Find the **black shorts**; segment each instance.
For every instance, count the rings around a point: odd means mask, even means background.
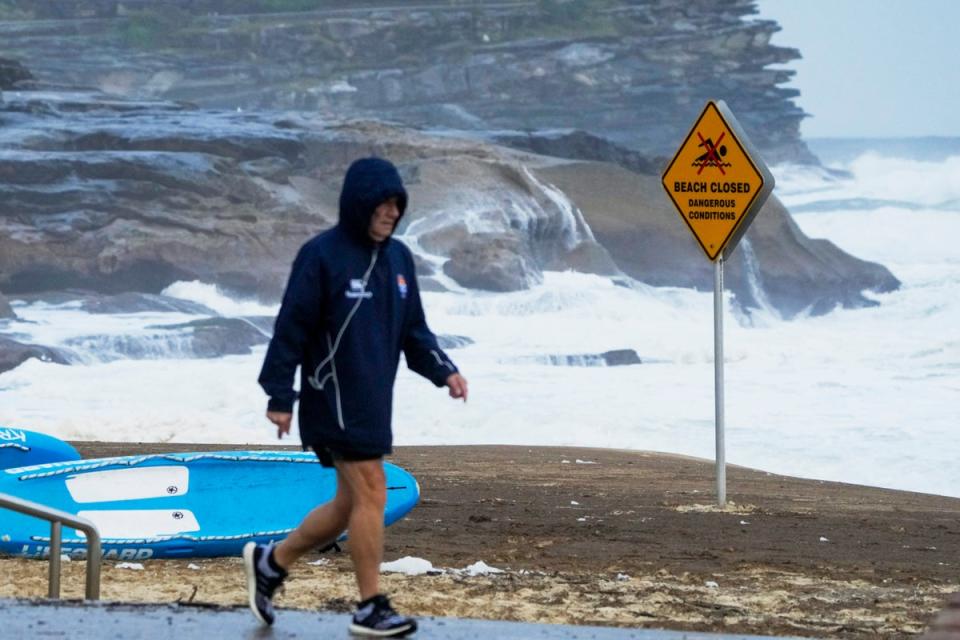
[[[322,466],[330,468],[335,467],[334,461],[345,461],[350,462],[382,459],[383,455],[377,455],[363,454],[354,452],[335,450],[325,446],[319,445],[310,446],[316,454]]]

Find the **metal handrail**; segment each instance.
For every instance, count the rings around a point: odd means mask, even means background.
[[[0,493],[0,508],[5,508],[49,521],[51,525],[49,560],[49,577],[48,598],[59,599],[60,592],[62,523],[85,533],[87,541],[87,563],[85,596],[87,600],[98,600],[100,596],[100,577],[102,556],[101,547],[101,537],[96,526],[90,521],[67,512],[5,494]]]

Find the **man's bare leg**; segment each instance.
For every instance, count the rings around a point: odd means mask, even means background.
[[[334,461],[350,489],[353,499],[351,512],[349,518],[349,547],[356,574],[361,600],[365,600],[379,593],[379,574],[383,551],[383,523],[386,498],[385,477],[381,459],[358,461]]]
[[[341,535],[348,525],[354,501],[352,489],[338,468],[337,473],[337,491],[333,500],[314,509],[306,516],[294,531],[274,548],[273,559],[285,571],[298,559],[309,552],[333,542]]]

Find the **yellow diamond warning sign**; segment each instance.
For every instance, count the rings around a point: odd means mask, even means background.
[[[753,149],[739,125],[723,101],[709,101],[705,108],[663,175],[662,183],[669,197],[711,261],[730,255],[773,188],[774,179]]]

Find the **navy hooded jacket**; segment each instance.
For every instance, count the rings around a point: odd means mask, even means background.
[[[270,397],[268,410],[290,412],[297,397],[293,384],[296,367],[301,366],[299,425],[303,446],[322,446],[350,454],[378,456],[392,452],[391,422],[393,387],[402,350],[410,368],[440,387],[457,368],[440,348],[424,317],[411,251],[395,238],[377,244],[367,233],[376,206],[395,196],[401,217],[406,209],[407,195],[396,167],[384,159],[367,158],[353,162],[345,177],[340,198],[339,224],[305,243],[295,260],[258,382]]]

